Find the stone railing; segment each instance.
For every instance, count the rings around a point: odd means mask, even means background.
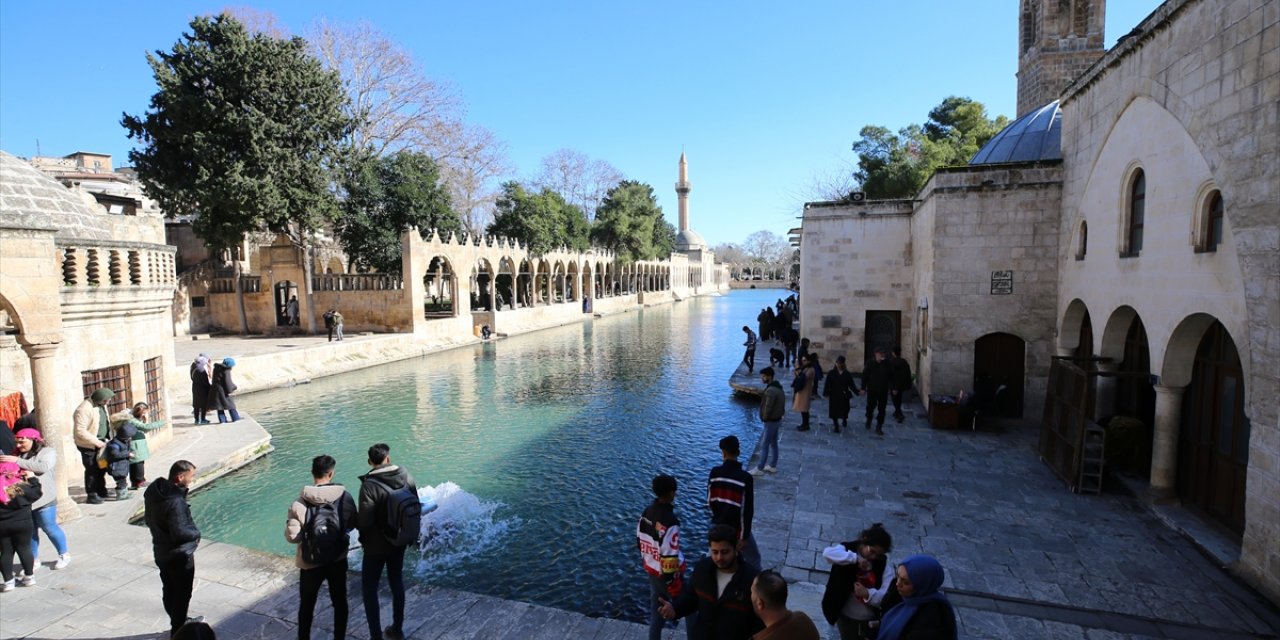
[[[314,291],[363,291],[400,290],[404,287],[402,277],[398,275],[386,274],[320,274],[313,276],[312,283]]]
[[[210,294],[230,294],[235,292],[235,277],[216,277],[210,280],[209,291]],[[261,277],[254,275],[240,275],[241,287],[244,293],[257,293],[262,292]]]
[[[174,286],[176,282],[175,256],[176,248],[168,246],[145,243],[100,240],[91,242],[81,241],[55,241],[64,286],[70,287],[147,286]]]

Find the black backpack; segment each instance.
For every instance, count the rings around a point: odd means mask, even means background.
[[[302,528],[301,552],[302,558],[307,563],[319,565],[327,565],[345,557],[349,548],[348,534],[342,518],[342,498],[322,505],[308,504],[306,518]]]
[[[384,536],[393,546],[402,547],[417,543],[420,535],[422,508],[420,499],[413,487],[407,484],[397,489],[393,489],[385,483],[381,483],[389,490],[386,505],[386,520],[383,527]]]

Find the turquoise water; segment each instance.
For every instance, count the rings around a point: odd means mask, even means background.
[[[686,528],[686,554],[691,562],[703,552],[707,518],[704,482],[711,467],[719,463],[718,439],[737,434],[748,453],[758,438],[757,403],[732,397],[726,378],[741,357],[744,324],[754,325],[757,312],[783,292],[764,290],[690,300],[317,380],[307,385],[243,396],[237,401],[272,433],[276,452],[193,496],[193,512],[207,538],[281,554],[293,554],[283,535],[286,509],[309,479],[310,459],[324,452],[338,459],[337,477],[356,494],[371,443],[389,442],[393,461],[408,468],[420,487],[434,487],[441,509],[430,517],[438,535],[414,558],[413,581],[612,617],[641,620],[647,588],[634,542],[636,519],[651,499],[650,480],[658,472],[678,478],[677,510]]]

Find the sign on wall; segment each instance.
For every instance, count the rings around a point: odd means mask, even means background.
[[[991,286],[990,293],[993,295],[1005,295],[1012,294],[1013,290],[1013,270],[1000,270],[991,272]]]

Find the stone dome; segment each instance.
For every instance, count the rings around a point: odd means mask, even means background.
[[[703,238],[696,232],[691,229],[687,229],[678,232],[675,243],[675,247],[677,251],[687,251],[702,250],[706,248],[706,244]]]
[[[1058,101],[1053,101],[1024,115],[1008,125],[984,145],[970,161],[969,165],[980,165],[1061,160],[1061,112]]]
[[[86,202],[57,181],[41,172],[25,161],[6,152],[0,151],[0,223],[8,227],[57,229],[55,237],[62,239],[111,240],[111,235],[104,214],[97,207]]]

